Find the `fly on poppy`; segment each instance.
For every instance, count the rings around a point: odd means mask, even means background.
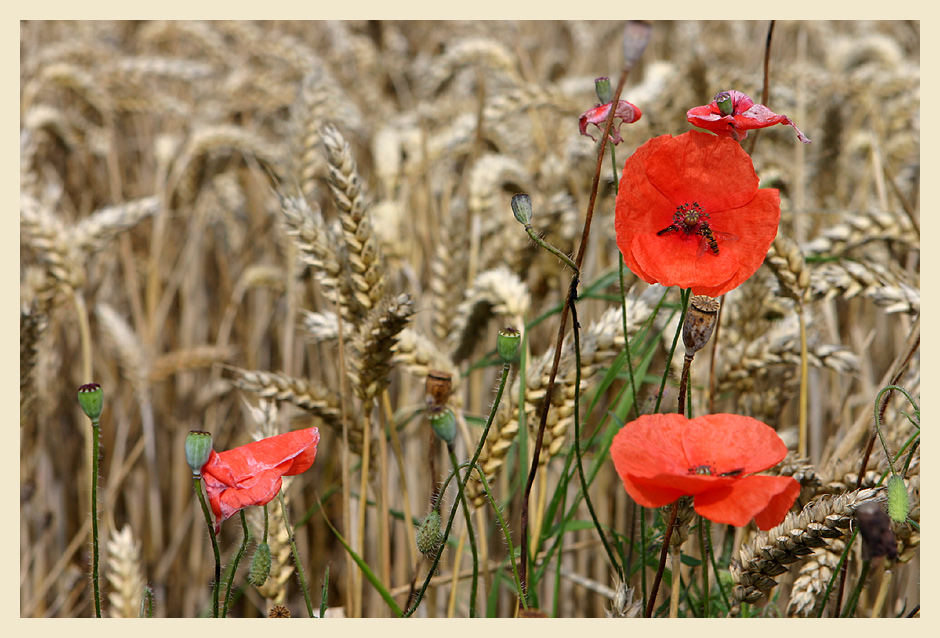
[[[221,523],[245,507],[268,504],[281,490],[282,476],[298,475],[310,468],[315,459],[319,437],[318,429],[314,427],[290,432],[266,438],[219,453],[212,451],[201,472],[208,498],[216,519],[215,530],[219,534]]]
[[[665,135],[654,138],[642,145],[625,163],[616,202],[615,226],[618,244],[628,268],[646,282],[692,289],[692,294],[718,297],[740,285],[760,267],[776,235],[780,217],[779,192],[775,189],[761,189],[749,155],[734,140],[693,131],[674,137]]]
[[[801,485],[791,477],[754,475],[779,463],[787,454],[787,447],[772,428],[753,418],[731,414],[717,414],[688,419],[684,415],[671,413],[644,416],[625,425],[614,437],[610,452],[616,469],[632,499],[644,507],[660,507],[687,495],[693,496],[695,512],[714,522],[743,526],[753,519],[761,530],[768,530],[781,522],[799,494]]]

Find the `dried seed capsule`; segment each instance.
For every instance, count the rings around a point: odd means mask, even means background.
[[[683,340],[686,347],[686,356],[691,356],[706,345],[710,338],[717,320],[717,315],[720,305],[716,299],[702,295],[697,295],[692,297],[689,309],[683,327]]]

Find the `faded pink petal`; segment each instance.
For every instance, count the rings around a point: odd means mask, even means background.
[[[639,108],[624,100],[618,100],[609,137],[612,143],[617,144],[622,141],[619,130],[622,123],[633,123],[639,120],[642,114]],[[595,107],[583,113],[579,118],[580,134],[589,136],[593,141],[597,140],[587,132],[587,124],[592,124],[602,131],[604,127],[613,102]]]
[[[806,143],[811,142],[787,116],[776,114],[764,105],[754,103],[750,97],[736,90],[721,91],[710,104],[692,108],[687,113],[687,120],[694,125],[708,130],[720,136],[732,138],[739,141],[746,138],[748,130],[763,128],[779,124],[794,127],[801,142]],[[731,112],[726,114],[722,110],[719,101],[731,100]]]

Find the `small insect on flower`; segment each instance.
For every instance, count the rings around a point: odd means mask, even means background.
[[[709,216],[696,201],[691,204],[684,204],[677,207],[672,224],[657,232],[658,237],[675,232],[680,232],[688,236],[699,236],[700,245],[696,256],[701,256],[705,251],[707,246],[715,256],[720,255],[720,248],[717,240],[729,241],[737,241],[739,237],[731,233],[726,233],[712,229],[708,223]]]

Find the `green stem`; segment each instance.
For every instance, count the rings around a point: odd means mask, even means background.
[[[481,480],[483,489],[487,499],[494,511],[499,526],[503,533],[509,552],[511,566],[514,579],[520,600],[524,608],[528,608],[522,590],[521,582],[516,564],[515,551],[507,525],[496,502],[490,490],[485,474],[479,466],[474,466],[477,470]]]
[[[313,617],[313,607],[298,551],[296,545],[293,532],[290,525],[286,508],[286,504],[283,496],[283,492],[279,492],[279,497],[284,524],[287,530],[293,557],[308,613],[308,617]]]
[[[229,574],[223,606],[222,618],[227,617],[231,598],[231,594],[234,578],[241,560],[247,548],[250,538],[250,532],[248,526],[244,509],[241,509],[240,515],[243,531],[243,540],[234,558]]]
[[[579,270],[572,259],[550,244],[548,243],[538,235],[530,224],[525,224],[524,228],[529,236],[540,246],[548,251],[560,259],[579,276]]]
[[[471,516],[464,493],[463,487],[466,483],[464,481],[457,495],[464,512],[467,528],[469,544],[471,549],[473,569],[469,607],[469,615],[472,619],[476,614],[476,604],[479,569],[479,564],[474,531]],[[459,473],[459,465],[452,445],[448,445],[448,451],[455,473]],[[472,471],[472,466],[467,471],[467,477]]]
[[[431,567],[421,588],[410,607],[403,616],[410,617],[416,611],[423,597],[440,560],[456,514],[458,502],[454,501],[442,538],[440,546]],[[492,407],[474,455],[468,465],[471,468],[475,466],[480,455],[489,431],[501,402],[501,398],[505,388],[511,365],[505,362]],[[461,481],[458,492],[462,495],[471,473],[469,470]],[[446,481],[439,494],[442,498],[447,485]],[[527,548],[523,546],[520,551],[525,552]],[[454,475],[458,471],[455,466]]]
[[[213,599],[212,610],[214,619],[219,617],[219,589],[221,578],[221,560],[217,537],[214,529],[210,512],[204,496],[200,480],[201,476],[194,473],[193,478],[195,490],[199,501],[202,507],[213,549],[215,561],[215,576],[213,584]]]
[[[581,483],[583,496],[596,529],[609,559],[611,565],[617,572],[620,578],[623,579],[623,568],[615,558],[611,548],[602,529],[589,496],[588,484],[585,478],[580,443],[580,400],[581,362],[579,327],[576,303],[577,293],[577,279],[573,277],[569,294],[569,305],[572,318],[573,337],[576,361],[575,369],[574,424],[575,429],[574,438],[578,472]]]
[[[93,551],[93,560],[92,577],[96,617],[101,618],[100,592],[99,583],[99,541],[97,507],[97,495],[100,427],[98,419],[92,419],[93,432],[92,453],[92,471],[91,504]]]

